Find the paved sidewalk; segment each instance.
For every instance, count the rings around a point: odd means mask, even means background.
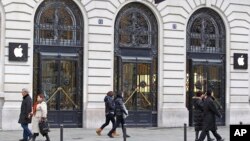
[[[152,127],[150,128],[128,128],[127,130],[128,134],[132,137],[126,139],[128,140],[126,141],[184,141],[184,128],[156,128]],[[63,141],[123,141],[122,135],[119,136],[114,138],[110,138],[106,135],[109,130],[105,128],[101,136],[97,136],[94,129],[72,128],[64,128],[64,133],[63,131],[64,136]],[[1,131],[0,129],[0,141],[18,141],[22,136],[22,132],[21,130],[15,131]],[[60,141],[60,129],[58,128],[52,128],[50,133],[49,134],[51,138],[51,141]],[[219,127],[218,128],[218,133],[222,135],[223,138],[225,138],[225,141],[229,141],[229,127],[223,126]],[[187,130],[187,141],[194,141],[194,136],[195,132],[193,127],[188,127]],[[45,137],[44,139],[40,134],[36,141],[45,141]],[[120,128],[119,129],[118,127],[117,132],[121,134],[121,132],[122,132]],[[211,137],[213,137],[212,133],[211,132]]]

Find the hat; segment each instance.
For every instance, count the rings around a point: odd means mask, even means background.
[[[28,95],[29,92],[27,88],[23,88],[22,91],[22,92],[26,92]]]

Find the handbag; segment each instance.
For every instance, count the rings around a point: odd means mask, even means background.
[[[43,136],[49,132],[50,132],[49,128],[49,124],[47,120],[41,120],[39,123],[39,128],[40,132]]]

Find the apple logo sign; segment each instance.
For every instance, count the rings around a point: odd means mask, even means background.
[[[24,49],[20,46],[22,45],[20,45],[14,49],[14,53],[15,57],[22,57],[23,55],[22,50]]]
[[[26,62],[28,59],[28,43],[16,43],[10,42],[9,45],[9,61],[17,61]]]
[[[233,65],[234,69],[247,69],[248,67],[248,54],[246,53],[234,53],[233,58],[234,62]]]
[[[237,60],[239,66],[243,66],[244,64],[244,58],[242,54]]]

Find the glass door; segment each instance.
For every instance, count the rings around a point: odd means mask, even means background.
[[[204,93],[209,89],[212,90],[212,94],[215,99],[215,103],[220,112],[222,113],[223,117],[222,119],[217,118],[217,123],[220,125],[224,125],[225,119],[225,85],[224,68],[221,61],[219,60],[193,60],[190,62],[191,66],[189,70],[189,73],[187,73],[187,77],[189,87],[187,89],[188,100],[189,118],[190,125],[193,125],[193,111],[192,98],[196,92],[201,91]]]
[[[62,124],[67,127],[82,127],[81,116],[82,110],[81,105],[82,101],[81,82],[81,77],[79,65],[78,61],[78,57],[73,55],[71,56],[64,56],[60,55],[56,56],[45,56],[41,55],[41,70],[40,77],[41,91],[45,94],[48,106],[48,118],[51,125],[57,127]]]
[[[156,111],[157,100],[156,93],[156,73],[153,73],[152,66],[152,64],[148,63],[141,63],[127,62],[122,64],[122,78],[121,82],[122,84],[122,88],[121,88],[124,92],[124,99],[125,103],[130,115],[127,120],[126,120],[128,124],[132,125],[141,126],[153,126],[154,123],[155,125]]]

